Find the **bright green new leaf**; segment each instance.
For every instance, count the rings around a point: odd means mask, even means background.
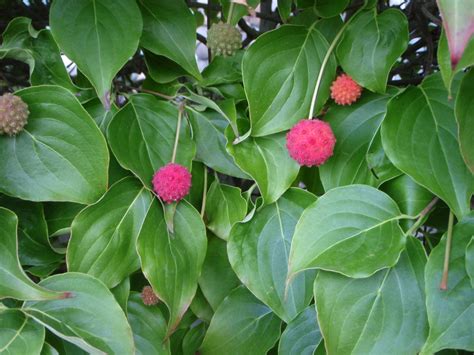
[[[0,353],[5,354],[17,354],[40,355],[44,340],[45,334],[45,330],[43,326],[39,324],[19,310],[9,309],[0,309]]]

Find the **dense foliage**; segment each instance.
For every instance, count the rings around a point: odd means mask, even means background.
[[[0,353],[17,354],[283,354],[407,354],[474,351],[474,213],[471,206],[474,189],[474,65],[474,5],[472,1],[278,0],[274,10],[271,1],[214,0],[207,3],[179,0],[82,0],[22,1],[0,0],[0,28],[4,28],[0,50],[0,163]],[[196,43],[199,58],[211,58],[204,70],[197,65]]]

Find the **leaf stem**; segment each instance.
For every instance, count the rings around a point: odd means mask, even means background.
[[[418,218],[414,224],[405,234],[406,236],[411,235],[418,229],[423,222],[426,216],[432,209],[439,200],[439,198],[435,196],[430,203],[418,214]]]
[[[230,0],[230,6],[228,14],[226,23],[229,24],[230,24],[232,17],[234,9],[234,5],[235,5],[233,0]]]
[[[445,249],[444,263],[443,270],[442,279],[440,285],[440,289],[444,291],[448,289],[448,282],[449,262],[451,249],[453,229],[454,216],[452,212],[453,211],[450,211],[449,218],[447,235],[447,239]]]
[[[143,92],[155,95],[168,100],[171,100],[175,98],[175,96],[171,96],[163,94],[159,92],[147,89],[141,88],[140,91]]]
[[[202,201],[201,210],[200,212],[201,218],[204,218],[206,203],[207,197],[207,193],[208,175],[208,170],[206,166],[204,164],[204,175],[203,190]]]
[[[179,138],[180,134],[181,124],[183,114],[185,107],[185,103],[184,101],[179,105],[178,112],[178,116],[176,132],[175,140],[173,150],[171,162],[175,163],[178,146]]]

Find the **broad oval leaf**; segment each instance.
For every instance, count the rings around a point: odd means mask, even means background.
[[[246,52],[243,59],[242,67],[244,87],[249,104],[250,117],[252,125],[251,130],[253,136],[263,136],[287,130],[300,120],[308,117],[311,100],[316,81],[324,58],[329,46],[326,40],[313,25],[310,29],[300,26],[284,25],[259,37],[255,42]],[[329,97],[329,88],[335,74],[336,64],[335,58],[332,54],[324,70],[315,110],[316,114],[321,108]]]
[[[139,235],[137,243],[137,249],[140,259],[143,273],[150,283],[158,297],[166,304],[170,312],[168,327],[168,334],[174,331],[188,308],[196,292],[199,277],[206,253],[207,242],[204,224],[198,212],[187,202],[183,200],[177,206],[174,215],[174,232],[170,233],[167,228],[163,208],[155,198],[149,210]]]
[[[40,355],[45,336],[45,331],[43,326],[39,324],[19,310],[11,309],[0,309],[0,353],[5,354],[17,354]]]
[[[222,184],[215,180],[211,185],[207,194],[206,207],[205,211],[207,220],[206,226],[210,230],[217,236],[222,239],[227,240],[232,227],[235,223],[243,220],[247,213],[247,202],[242,195],[241,191],[238,187]]]
[[[68,270],[90,274],[103,282],[109,288],[114,287],[133,272],[140,268],[140,263],[135,247],[136,241],[139,234],[152,201],[151,193],[137,180],[128,176],[112,186],[108,191],[97,203],[86,208],[77,215],[72,224],[71,231],[71,238],[69,242],[67,253],[67,260]]]
[[[474,121],[473,117],[474,107],[474,70],[470,70],[464,77],[462,81],[456,98],[455,109],[455,113],[458,126],[458,137],[462,156],[468,167],[474,175],[474,148],[472,132],[474,132]]]
[[[351,185],[331,190],[306,209],[297,225],[292,242],[289,263],[289,278],[293,277],[297,273],[306,269],[317,268],[340,273],[347,276],[356,278],[367,277],[381,269],[392,266],[396,263],[405,244],[405,237],[397,221],[402,218],[401,212],[395,202],[386,194],[372,187],[364,185]]]
[[[462,159],[457,139],[457,129],[452,102],[448,101],[447,92],[443,86],[440,75],[436,74],[426,78],[421,86],[409,88],[389,102],[386,117],[382,125],[382,142],[388,156],[395,166],[411,177],[418,183],[431,191],[445,201],[459,219],[470,210],[469,202],[474,188],[474,178]]]
[[[51,7],[50,14],[50,24],[53,35],[59,46],[70,59],[75,62],[83,74],[88,78],[95,88],[104,106],[110,108],[110,92],[112,80],[121,68],[137,50],[139,40],[142,30],[142,19],[139,8],[134,0],[128,0],[117,2],[111,2],[107,0],[55,0]]]
[[[472,333],[474,314],[474,289],[466,272],[466,247],[474,234],[474,212],[471,212],[459,223],[453,229],[453,242],[450,255],[448,281],[448,289],[444,291],[439,288],[443,270],[444,257],[446,245],[446,234],[431,253],[425,271],[426,302],[430,329],[429,336],[421,354],[431,354],[443,349],[463,349],[467,351],[474,351],[474,338]]]
[[[161,101],[151,95],[142,94],[131,96],[129,103],[120,110],[113,118],[108,127],[108,137],[111,148],[120,165],[134,173],[142,182],[146,186],[151,187],[152,176],[157,170],[171,161],[178,120],[178,108],[169,102]],[[195,152],[195,146],[191,138],[190,128],[185,119],[182,119],[180,132],[179,143],[176,159],[176,163],[186,166],[190,168]]]
[[[13,298],[21,300],[39,300],[60,298],[64,296],[63,294],[51,291],[37,285],[30,280],[25,274],[19,262],[18,255],[18,242],[17,237],[18,217],[12,212],[0,206],[0,280],[3,280],[0,284],[0,299],[7,298]]]
[[[236,163],[240,168],[254,179],[264,200],[265,204],[269,204],[277,200],[291,185],[298,175],[299,165],[289,155],[286,146],[286,137],[284,133],[280,133],[270,136],[253,138],[251,137],[236,145],[229,143],[227,145],[227,150],[234,158]],[[227,137],[230,137],[230,132],[227,128]]]
[[[198,69],[195,57],[196,45],[196,24],[194,16],[191,12],[186,4],[183,0],[139,0],[139,4],[143,18],[143,32],[140,41],[141,46],[146,49],[157,55],[164,56],[176,63],[196,78],[200,79],[201,75]]]
[[[312,297],[312,284],[314,280],[314,272],[310,271],[299,274],[291,285],[285,290],[288,268],[288,260],[291,242],[296,224],[304,210],[316,200],[315,196],[310,193],[300,189],[292,188],[272,204],[263,207],[257,210],[250,221],[236,224],[232,229],[227,248],[230,263],[244,285],[258,298],[272,309],[283,320],[288,323],[298,315],[309,303]]]
[[[54,275],[43,280],[40,285],[56,291],[66,291],[70,293],[69,297],[61,300],[34,302],[27,302],[23,308],[24,312],[46,327],[56,335],[91,353],[130,354],[134,352],[132,332],[124,313],[111,293],[104,284],[90,275],[78,273],[69,272],[62,274]]]
[[[211,354],[231,354],[240,355],[249,354],[262,355],[267,353],[273,346],[279,338],[281,321],[268,307],[258,301],[246,288],[242,286],[235,289],[221,304],[218,308],[211,322],[203,342],[200,353],[204,355]]]
[[[15,93],[25,101],[30,112],[27,124],[23,132],[14,137],[0,136],[0,143],[0,179],[0,190],[7,194],[26,200],[39,201],[67,201],[87,204],[95,202],[106,190],[109,158],[106,142],[100,131],[72,93],[63,88],[55,86],[38,86],[21,90]]]
[[[161,311],[158,307],[146,306],[138,293],[132,293],[128,301],[127,308],[128,320],[133,331],[136,350],[136,354],[142,355],[157,354],[155,355],[170,354],[169,344],[169,340],[165,340],[167,328],[166,320]]]
[[[323,339],[319,328],[316,311],[314,305],[311,305],[306,308],[293,320],[287,326],[282,334],[279,342],[278,353],[280,355],[313,355],[316,349]]]
[[[389,9],[377,15],[376,7],[374,9],[360,13],[350,23],[345,30],[342,38],[337,48],[337,56],[341,65],[345,72],[351,76],[354,80],[362,86],[372,91],[381,93],[385,92],[389,72],[396,61],[405,50],[408,44],[408,22],[404,13],[397,9]]]
[[[394,354],[415,354],[419,352],[427,336],[428,328],[426,310],[424,300],[424,278],[423,273],[426,262],[426,255],[420,242],[410,236],[407,242],[407,249],[403,252],[397,265],[392,268],[382,270],[368,278],[362,279],[354,279],[333,273],[324,271],[318,272],[314,286],[314,291],[320,327],[325,341],[326,348],[329,354]]]

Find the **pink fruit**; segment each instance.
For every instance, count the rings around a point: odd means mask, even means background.
[[[345,74],[341,74],[332,84],[331,89],[331,97],[337,104],[342,105],[350,105],[356,101],[361,95],[362,91],[362,87],[357,84],[351,77]]]
[[[185,197],[189,193],[191,185],[191,174],[185,166],[173,163],[169,163],[157,171],[154,176],[152,181],[155,193],[165,202],[168,203],[179,201]]]

